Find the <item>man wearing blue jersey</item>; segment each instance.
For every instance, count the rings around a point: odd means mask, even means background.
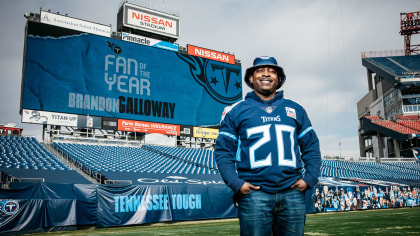
[[[247,94],[244,100],[225,108],[223,114],[215,149],[215,156],[219,170],[224,181],[235,193],[235,201],[237,201],[241,235],[303,235],[306,211],[304,191],[317,184],[321,161],[318,139],[311,125],[309,118],[301,105],[283,96],[283,91],[277,91],[284,83],[286,79],[283,69],[277,65],[276,59],[272,57],[257,57],[252,66],[245,71],[245,83],[254,90]]]

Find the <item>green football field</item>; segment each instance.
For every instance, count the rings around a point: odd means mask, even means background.
[[[319,236],[328,235],[403,235],[420,235],[420,206],[413,208],[388,209],[380,210],[357,211],[332,213],[308,214],[305,229],[305,235],[315,235]],[[93,235],[167,235],[213,235],[239,235],[239,224],[237,219],[226,219],[224,220],[215,220],[163,223],[151,224],[139,226],[121,227],[94,229],[96,228],[73,231],[65,231],[30,235]]]

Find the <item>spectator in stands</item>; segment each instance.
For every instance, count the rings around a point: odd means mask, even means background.
[[[324,210],[326,210],[328,208],[332,208],[332,202],[331,202],[332,200],[329,194],[327,194],[323,203]]]
[[[366,196],[364,196],[362,202],[363,202],[363,206],[364,208],[364,203],[366,203],[366,207],[368,207],[365,209],[369,209],[370,207],[370,199]]]
[[[375,199],[376,209],[380,209],[381,207],[380,198],[376,197]]]
[[[371,199],[373,194],[372,186],[369,186],[368,193],[368,198]]]
[[[345,205],[345,201],[341,201],[343,202],[340,202],[340,207],[339,211],[345,211],[346,209]]]
[[[413,188],[412,194],[415,199],[418,199],[418,189],[417,188]]]
[[[333,188],[329,189],[328,193],[329,193],[330,198],[333,199],[334,193],[333,189],[331,189]]]
[[[358,186],[356,186],[356,190],[355,191],[354,196],[357,200],[358,201],[358,205],[361,206],[362,204],[362,194],[360,190],[360,187]]]
[[[415,191],[413,195],[413,199],[416,201],[414,202],[417,206],[419,203],[419,198],[418,191]]]
[[[384,192],[384,196],[385,200],[389,200],[390,198],[389,194],[390,195],[389,189],[391,188],[387,187],[386,186],[386,191]]]
[[[321,201],[322,206],[324,207],[325,198],[325,194],[323,190],[320,195]]]
[[[325,197],[329,194],[328,190],[328,186],[323,186],[323,193]]]
[[[339,189],[340,188],[336,187],[334,192],[334,196],[338,197],[336,198],[339,199],[340,194]]]
[[[347,197],[347,195],[345,193],[343,188],[341,188],[340,191],[340,197],[339,195],[340,202],[345,202],[345,201]]]
[[[391,207],[395,207],[395,197],[393,189],[393,187],[391,186],[389,194],[389,200],[391,204]]]
[[[226,108],[223,113],[214,154],[219,170],[224,181],[235,193],[235,199],[238,203],[238,210],[241,235],[271,234],[294,235],[303,235],[306,212],[305,201],[305,191],[317,184],[320,171],[321,160],[319,142],[304,108],[297,103],[283,96],[283,91],[276,92],[283,84],[286,78],[283,70],[277,63],[276,58],[263,56],[255,58],[253,65],[245,71],[245,82],[253,91],[247,94],[244,100]],[[305,174],[302,175],[302,160],[305,167]]]
[[[377,197],[380,198],[384,198],[385,195],[382,189],[383,188],[379,188],[379,192],[377,193]]]
[[[351,200],[349,201],[352,202],[353,200],[353,193],[349,187],[347,190],[347,199]]]
[[[348,197],[345,201],[345,211],[349,211],[351,207],[352,203],[351,205],[351,202],[349,198]]]
[[[378,203],[377,198],[375,195],[372,195],[370,203],[371,209],[377,209],[379,205],[379,201]]]
[[[336,212],[339,208],[340,206],[340,203],[337,197],[338,196],[333,196],[333,199],[331,203],[333,208],[335,208]]]
[[[371,197],[373,196],[378,197],[378,195],[377,188],[374,186],[372,186],[372,190]]]
[[[390,200],[386,200],[386,203],[388,207],[389,208],[393,207],[391,204]]]
[[[318,202],[318,199],[321,199],[321,197],[319,193],[319,188],[316,188],[314,193],[312,197],[312,203],[314,204]]]
[[[397,208],[398,208],[403,206],[403,202],[402,202],[401,198],[396,198],[395,200],[394,207]]]
[[[368,203],[368,201],[364,199],[362,201],[362,209],[368,209],[369,208]]]
[[[402,194],[402,198],[401,198],[403,202],[403,207],[406,207],[407,205],[407,199],[409,199],[409,195],[406,188],[404,186]]]
[[[388,208],[388,204],[387,206],[386,202],[383,197],[380,197],[379,200],[379,208]]]
[[[350,210],[357,210],[361,209],[361,205],[358,204],[358,201],[356,197],[354,197],[352,203],[351,208],[350,206]]]
[[[401,194],[401,189],[399,187],[395,186],[393,187],[395,187],[394,192],[395,199],[396,199],[400,198]]]
[[[369,199],[369,191],[368,193],[369,189],[367,188],[365,188],[363,193],[362,194],[362,198],[365,199]]]
[[[315,208],[315,212],[318,213],[323,212],[323,208],[321,200],[321,198],[318,198],[317,201],[314,206]]]
[[[412,199],[412,192],[410,186],[407,187],[408,198],[411,199]]]

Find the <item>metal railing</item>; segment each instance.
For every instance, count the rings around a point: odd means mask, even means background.
[[[132,183],[132,181],[130,180],[105,180],[104,183],[106,184],[110,184],[125,185],[131,185]]]
[[[405,56],[405,51],[402,49],[398,49],[400,50],[389,50],[371,51],[367,51],[361,52],[361,57],[364,58],[381,57],[401,56]]]
[[[45,182],[45,179],[43,178],[19,178],[13,177],[11,180],[11,182],[28,183],[34,183]]]

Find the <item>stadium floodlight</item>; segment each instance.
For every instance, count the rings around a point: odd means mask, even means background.
[[[405,13],[400,13],[401,29],[400,34],[404,36],[405,51],[405,55],[408,56],[414,54],[420,54],[420,45],[415,45],[411,44],[411,36],[415,34],[419,34],[420,32],[420,11],[415,12]]]

